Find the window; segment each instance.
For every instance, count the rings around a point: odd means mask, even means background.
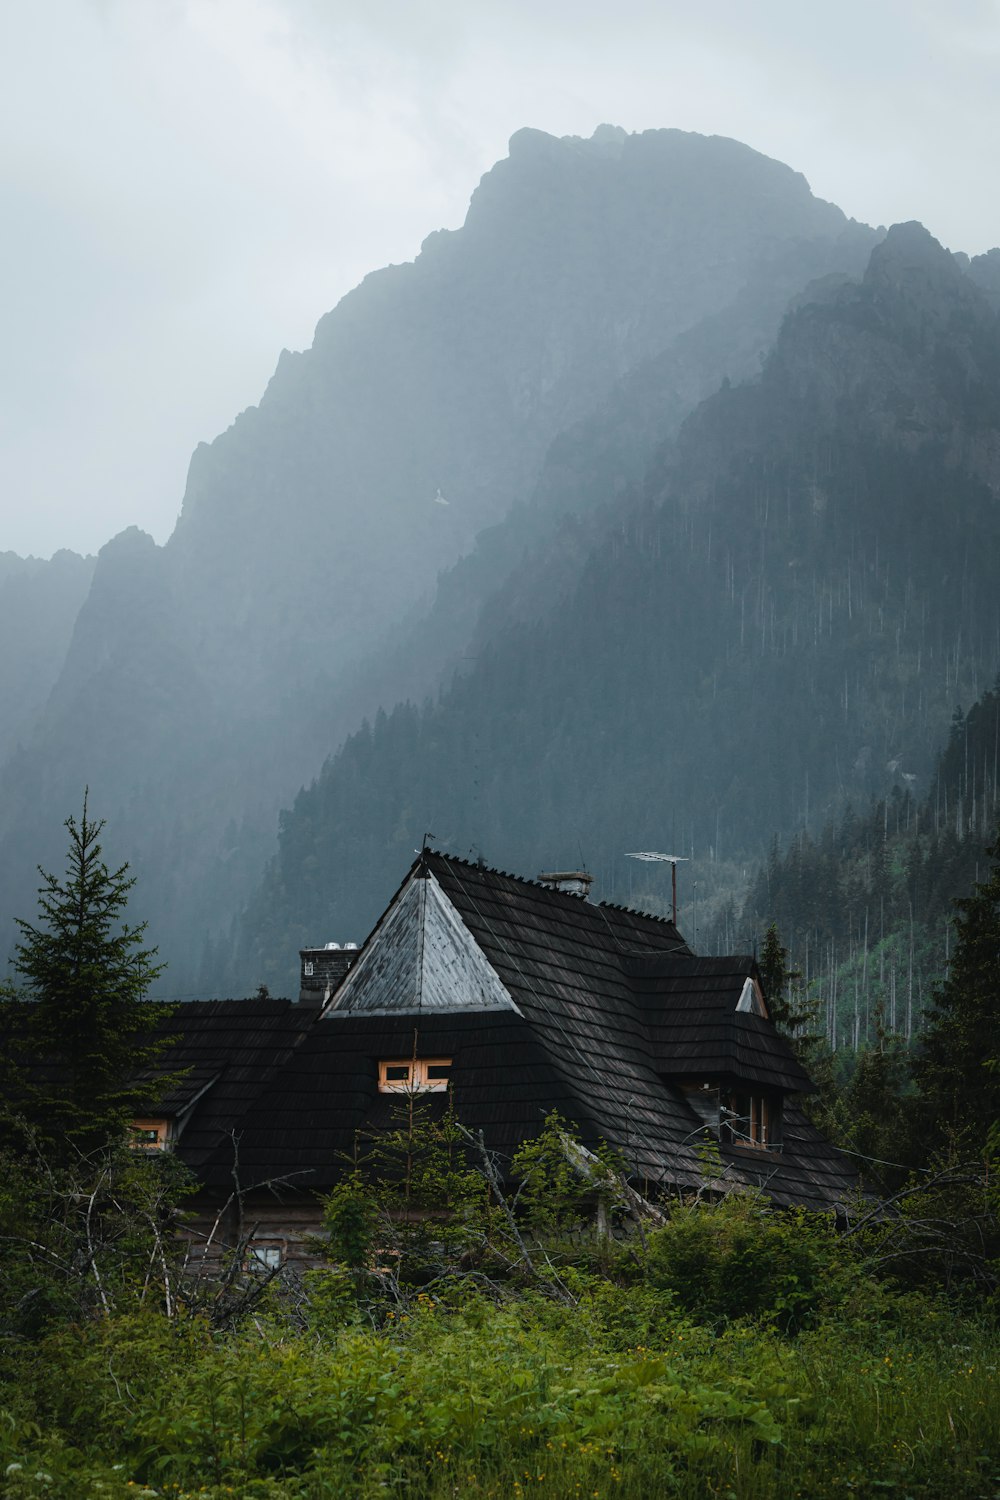
[[[282,1263],[282,1249],[278,1246],[250,1245],[248,1248],[246,1266],[249,1271],[265,1272],[278,1269]]]
[[[407,1091],[447,1091],[452,1065],[451,1058],[388,1060],[379,1063],[379,1092]]]
[[[304,962],[303,971],[305,976],[313,976],[314,972],[314,962],[310,960]]]
[[[772,1149],[778,1146],[780,1106],[767,1095],[737,1092],[724,1096],[721,1101],[720,1115],[723,1139],[732,1144],[757,1149]]]
[[[157,1150],[166,1150],[170,1144],[171,1136],[170,1122],[166,1119],[142,1118],[131,1121],[129,1145],[134,1149],[148,1151]]]

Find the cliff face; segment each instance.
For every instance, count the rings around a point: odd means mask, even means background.
[[[414,264],[377,271],[320,322],[310,351],[283,355],[262,400],[193,457],[179,525],[164,549],[127,535],[104,550],[61,674],[35,732],[0,772],[3,912],[32,910],[35,861],[58,858],[61,820],[90,784],[93,808],[108,818],[114,853],[133,862],[177,991],[193,988],[196,951],[253,889],[279,803],[314,772],[361,713],[400,694],[428,692],[474,626],[480,594],[501,582],[522,547],[543,543],[554,514],[607,501],[640,476],[651,451],[725,374],[738,379],[757,365],[788,299],[816,275],[855,270],[876,237],[811,195],[803,177],[735,142],[663,130],[632,136],[604,127],[588,142],[523,131],[476,190],[463,229],[431,235]],[[516,506],[522,528],[488,538],[443,591],[437,613],[425,627],[414,624],[438,577]]]
[[[77,614],[86,597],[94,572],[94,559],[63,550],[46,560],[0,552],[0,640],[6,644],[0,656],[0,764],[22,743],[33,737],[36,721],[61,670]]]
[[[792,310],[759,379],[722,390],[701,405],[651,465],[643,494],[601,523],[576,524],[576,562],[537,556],[526,565],[534,611],[518,602],[526,580],[512,576],[489,611],[504,627],[483,635],[474,661],[436,705],[400,708],[348,742],[285,818],[278,855],[244,919],[227,973],[282,983],[289,954],[301,943],[361,936],[381,908],[408,850],[429,827],[464,855],[474,845],[492,863],[528,871],[585,857],[612,898],[627,888],[623,851],[655,846],[738,863],[762,851],[773,832],[817,823],[848,800],[856,806],[926,773],[956,701],[971,702],[993,678],[1000,655],[1000,616],[994,583],[1000,564],[1000,412],[1000,324],[983,289],[923,229],[905,224],[876,247],[863,277],[820,284]]]
[[[220,669],[241,655],[248,695],[281,670],[294,678],[355,656],[428,591],[439,571],[467,551],[477,533],[530,495],[554,435],[592,411],[620,377],[671,347],[679,336],[737,301],[749,285],[791,280],[793,290],[871,235],[849,226],[838,209],[813,199],[803,178],[733,142],[664,131],[634,136],[608,131],[589,141],[556,139],[524,130],[511,141],[510,156],[482,179],[462,230],[430,235],[415,263],[377,271],[320,322],[311,351],[283,356],[262,401],[194,459],[180,523],[167,549],[188,609],[212,624],[199,646]],[[731,351],[717,350],[709,375],[717,381]],[[799,275],[787,267],[790,246],[799,251]],[[684,403],[704,394],[702,373]]]

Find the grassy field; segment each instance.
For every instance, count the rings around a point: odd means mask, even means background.
[[[558,1305],[540,1292],[521,1293],[498,1305],[467,1285],[452,1284],[443,1299],[424,1292],[383,1313],[377,1327],[345,1312],[337,1272],[319,1273],[310,1291],[310,1318],[276,1305],[233,1334],[219,1335],[200,1319],[127,1316],[54,1333],[11,1361],[0,1424],[0,1467],[7,1495],[72,1500],[88,1494],[114,1500],[143,1496],[317,1500],[383,1496],[604,1497],[840,1497],[854,1495],[993,1497],[1000,1494],[999,1341],[996,1332],[923,1295],[874,1292],[867,1310],[863,1286],[853,1304],[790,1335],[762,1321],[728,1320],[715,1327],[685,1317],[668,1291],[578,1277],[576,1306]]]

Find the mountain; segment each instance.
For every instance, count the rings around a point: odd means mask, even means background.
[[[0,769],[0,908],[5,918],[32,910],[35,864],[59,858],[62,819],[90,784],[92,808],[108,818],[109,853],[132,861],[175,994],[193,989],[201,945],[251,896],[273,838],[275,813],[364,715],[406,693],[425,694],[468,648],[483,595],[517,576],[524,551],[545,552],[562,515],[605,503],[638,481],[653,450],[724,376],[738,379],[758,367],[789,300],[814,278],[857,270],[878,236],[812,196],[803,177],[733,141],[662,130],[635,135],[602,126],[589,141],[522,130],[475,191],[462,229],[430,235],[414,263],[377,271],[320,321],[311,350],[282,356],[260,403],[193,456],[179,524],[164,548],[131,529],[102,550],[59,675],[33,729]],[[432,605],[437,575],[458,563]]]
[[[89,590],[96,560],[61,549],[49,560],[20,557],[11,552],[0,553],[0,639],[9,645],[0,657],[0,701],[4,706],[0,722],[0,762],[4,761],[22,741],[31,738],[34,725],[61,670],[77,616]]]
[[[278,853],[236,933],[227,969],[216,952],[217,979],[239,988],[259,979],[284,987],[296,946],[363,935],[425,831],[434,830],[447,847],[523,871],[588,861],[606,897],[625,891],[625,850],[668,847],[714,866],[728,856],[749,863],[774,834],[817,825],[849,799],[858,805],[931,773],[934,751],[956,701],[971,701],[995,674],[1000,642],[995,580],[1000,562],[1000,327],[989,298],[965,268],[918,225],[897,225],[873,251],[863,277],[822,281],[791,311],[759,378],[724,388],[700,405],[651,464],[642,494],[591,528],[572,578],[559,554],[527,563],[536,610],[518,620],[519,578],[510,579],[487,612],[506,621],[434,703],[401,705],[352,736],[283,818]]]

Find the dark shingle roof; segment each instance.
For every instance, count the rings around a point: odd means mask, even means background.
[[[363,1013],[317,1022],[305,1046],[260,1095],[240,1131],[240,1166],[247,1185],[283,1177],[293,1170],[302,1186],[317,1189],[331,1187],[354,1154],[356,1139],[365,1140],[406,1103],[377,1092],[378,1061],[410,1056],[414,1049],[414,1017],[373,1016]],[[574,1099],[557,1076],[528,1024],[512,1010],[484,1013],[433,1013],[417,1019],[417,1044],[421,1055],[452,1057],[456,1111],[465,1126],[474,1132],[482,1129],[491,1148],[509,1157],[523,1138],[537,1133],[547,1112],[555,1107],[571,1115]],[[206,1164],[201,1176],[219,1186],[229,1180],[231,1155],[223,1144]]]
[[[740,1081],[767,1089],[807,1093],[816,1089],[787,1041],[764,1016],[736,1009],[746,981],[755,975],[756,966],[752,956],[694,957],[676,956],[624,960],[624,966],[642,1008],[657,1072],[668,1078],[711,1078],[728,1082]]]
[[[579,1126],[587,1145],[603,1138],[624,1152],[630,1172],[666,1182],[677,1182],[699,1172],[695,1140],[700,1133],[699,1121],[681,1095],[664,1087],[653,1068],[644,1023],[623,968],[622,958],[640,953],[690,953],[671,921],[616,907],[595,905],[579,897],[439,855],[430,855],[428,865],[540,1041],[564,1094],[573,1102],[567,1113]]]
[[[299,1188],[331,1187],[361,1140],[385,1127],[397,1105],[377,1088],[378,1061],[414,1055],[449,1057],[458,1118],[506,1160],[554,1109],[575,1124],[587,1146],[605,1140],[621,1153],[630,1176],[665,1186],[691,1187],[704,1176],[697,1148],[705,1126],[672,1079],[709,1073],[783,1091],[811,1086],[790,1050],[766,1020],[735,1008],[752,959],[696,959],[670,920],[602,904],[432,851],[421,856],[396,895],[408,912],[405,922],[384,917],[360,953],[355,981],[347,980],[324,1013],[285,1002],[220,1002],[184,1012],[197,1021],[183,1055],[205,1068],[226,1058],[229,1070],[206,1093],[181,1141],[182,1153],[208,1185],[228,1185],[232,1168],[231,1131],[236,1130],[244,1185],[291,1177]],[[763,1187],[776,1202],[826,1208],[849,1197],[856,1186],[853,1169],[794,1108],[786,1108],[784,1153],[721,1147],[728,1180],[744,1187]],[[451,1002],[438,968],[429,987],[412,983],[415,954],[427,957],[422,923],[446,920],[447,932],[431,957],[454,978]],[[413,896],[411,881],[433,881],[434,899]],[[461,929],[475,947],[475,963],[463,963]],[[406,953],[379,953],[378,943],[408,945]],[[230,1027],[241,1033],[233,1052]]]
[[[794,1100],[785,1101],[782,1133],[783,1150],[775,1153],[722,1145],[720,1151],[724,1163],[745,1186],[763,1191],[778,1207],[800,1206],[819,1211],[848,1206],[861,1196],[857,1172],[852,1159],[831,1145],[814,1126]]]
[[[286,1063],[318,1017],[318,1007],[282,999],[259,999],[189,1002],[177,1007],[163,1028],[174,1039],[157,1059],[157,1075],[181,1074],[160,1102],[165,1114],[183,1114],[195,1091],[202,1093],[181,1137],[183,1159],[198,1173],[211,1154],[225,1142],[232,1163],[232,1137],[265,1084]]]

